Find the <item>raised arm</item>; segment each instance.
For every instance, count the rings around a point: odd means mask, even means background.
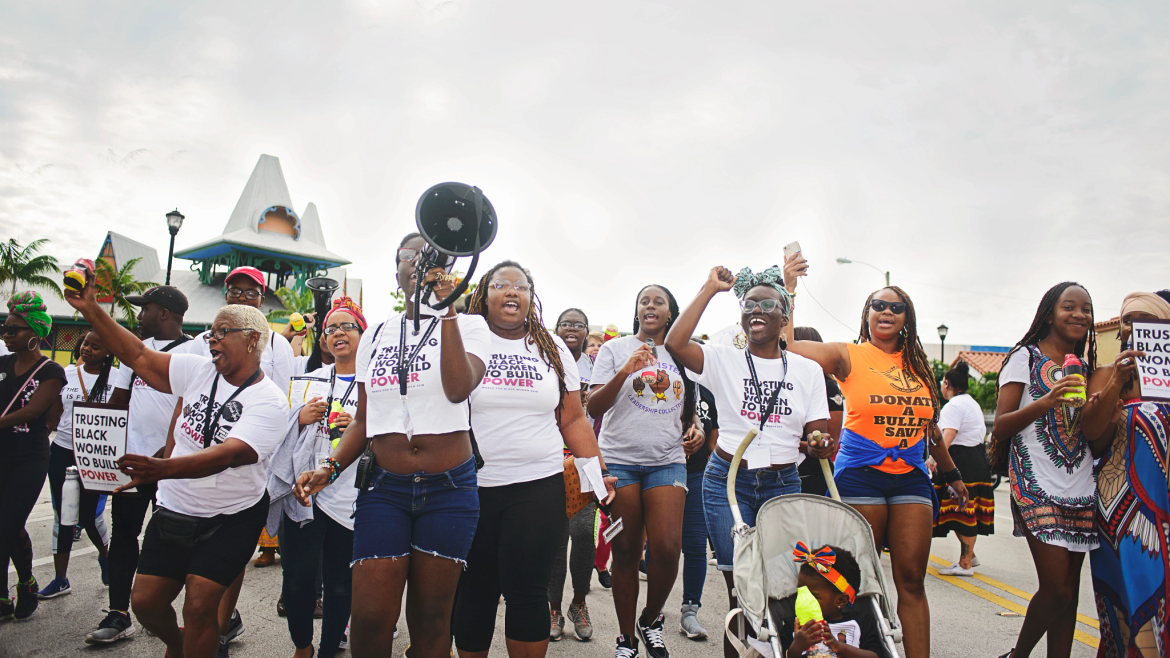
[[[703,373],[704,359],[702,348],[691,340],[700,319],[711,299],[717,294],[731,289],[735,281],[735,277],[726,267],[716,266],[711,271],[708,278],[690,305],[684,310],[673,324],[665,342],[666,348],[678,365],[699,374]]]
[[[81,314],[105,342],[108,349],[124,364],[130,367],[136,374],[157,391],[164,393],[171,393],[169,374],[170,354],[149,349],[134,334],[114,321],[96,301],[94,294],[94,286],[91,279],[80,293],[70,289],[65,290],[66,301]]]
[[[654,358],[650,347],[644,344],[637,347],[628,359],[605,384],[592,386],[588,401],[588,409],[589,415],[595,418],[599,418],[611,408],[616,401],[626,381],[632,373],[653,362]],[[602,363],[602,357],[611,361],[616,358],[612,350],[608,350],[603,346],[598,363]],[[595,364],[593,371],[595,378],[599,371]]]
[[[847,378],[851,371],[851,365],[846,344],[842,343],[823,343],[812,341],[790,341],[787,348],[791,352],[812,360],[818,364],[826,374],[832,375],[840,381]]]

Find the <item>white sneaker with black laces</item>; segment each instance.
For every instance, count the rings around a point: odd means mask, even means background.
[[[664,615],[660,613],[649,625],[643,625],[641,618],[637,622],[637,632],[640,640],[644,644],[649,658],[670,658],[664,642]]]
[[[132,636],[136,630],[127,613],[111,610],[99,625],[96,630],[88,634],[85,639],[85,644],[109,644]]]

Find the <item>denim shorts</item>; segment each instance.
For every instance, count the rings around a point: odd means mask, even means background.
[[[869,466],[845,468],[834,479],[843,502],[852,505],[888,505],[919,504],[934,507],[933,487],[929,478],[918,468],[902,474],[890,474]]]
[[[661,486],[677,486],[687,492],[687,475],[685,463],[671,464],[656,466],[636,466],[607,463],[606,467],[612,476],[617,478],[615,489],[639,483],[642,491]]]
[[[353,565],[367,559],[406,557],[414,550],[453,560],[464,565],[476,531],[480,507],[476,471],[473,458],[446,472],[403,475],[391,473],[375,466],[370,489],[360,491],[356,501],[354,523]]]
[[[715,550],[718,571],[732,571],[734,548],[732,533],[734,523],[727,494],[727,481],[730,463],[714,452],[710,457],[703,478],[703,503],[708,535]],[[738,507],[744,523],[755,527],[758,509],[767,501],[782,495],[800,493],[801,481],[797,466],[793,465],[779,470],[739,468],[735,484]]]

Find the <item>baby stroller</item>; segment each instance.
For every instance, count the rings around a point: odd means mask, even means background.
[[[901,642],[902,633],[895,612],[890,603],[880,561],[880,553],[875,549],[871,527],[861,514],[840,500],[826,460],[821,461],[833,499],[807,494],[786,495],[767,501],[758,511],[756,527],[749,527],[743,521],[735,497],[735,479],[743,453],[757,434],[753,429],[742,441],[734,456],[729,469],[727,491],[734,522],[733,538],[734,544],[733,578],[739,607],[729,613],[726,619],[727,636],[742,658],[758,658],[762,654],[748,642],[743,622],[745,618],[755,631],[757,641],[770,643],[773,658],[783,657],[780,640],[777,635],[778,600],[796,594],[799,565],[793,561],[792,550],[799,540],[812,547],[829,544],[848,550],[855,556],[861,571],[861,581],[854,606],[872,606],[888,657],[898,657],[895,643]]]

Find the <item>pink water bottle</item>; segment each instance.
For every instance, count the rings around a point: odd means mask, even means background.
[[[1081,379],[1081,383],[1079,387],[1066,390],[1061,399],[1062,403],[1072,407],[1081,407],[1087,402],[1086,392],[1084,382],[1084,369],[1081,361],[1076,355],[1070,354],[1066,354],[1063,366],[1063,372],[1064,376],[1075,375]]]

